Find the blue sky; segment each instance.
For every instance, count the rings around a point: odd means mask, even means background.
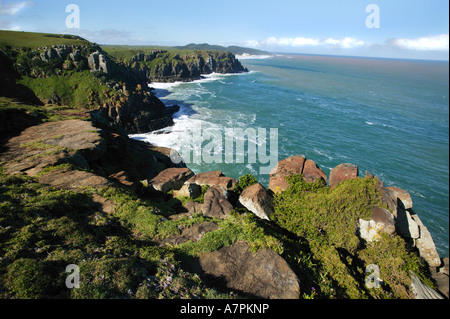
[[[433,59],[448,60],[449,32],[449,6],[447,0],[268,0],[231,0],[221,1],[209,0],[127,1],[85,0],[57,1],[41,0],[19,1],[0,0],[0,29],[77,34],[100,44],[182,45],[194,42],[215,44],[248,46],[274,52],[309,53]],[[66,6],[70,4],[76,4],[80,10],[80,28],[67,29],[66,23]],[[366,7],[373,3],[379,7],[379,28],[368,28],[365,21],[372,12],[366,12]]]

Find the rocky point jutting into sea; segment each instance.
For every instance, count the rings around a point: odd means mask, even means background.
[[[298,154],[283,159],[272,169],[268,189],[248,173],[238,179],[225,176],[221,171],[195,173],[183,163],[174,164],[170,157],[174,150],[130,139],[128,133],[150,131],[171,124],[170,113],[146,85],[152,64],[145,70],[137,62],[151,62],[150,57],[131,58],[133,64],[115,59],[96,45],[81,47],[58,46],[27,50],[10,48],[0,51],[0,62],[6,73],[1,82],[9,87],[1,92],[0,218],[0,297],[5,298],[279,298],[285,299],[336,298],[438,299],[448,297],[448,259],[438,255],[432,238],[413,206],[410,194],[396,187],[385,187],[382,180],[368,172],[361,178],[357,164],[344,163],[332,169],[328,177],[314,160]],[[191,64],[187,52],[185,57],[178,54],[166,69],[170,78],[196,75],[192,68],[200,67],[201,62]],[[66,288],[66,268],[71,263],[80,268],[80,288]],[[224,54],[232,71],[242,71],[230,54]],[[87,103],[89,109],[74,108],[77,103]],[[177,67],[180,60],[186,61],[187,72],[183,66]],[[214,65],[203,58],[206,67]]]

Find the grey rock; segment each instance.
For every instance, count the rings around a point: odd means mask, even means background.
[[[166,193],[172,190],[178,190],[182,187],[186,180],[192,177],[194,174],[190,169],[186,168],[168,168],[160,173],[150,181],[149,186],[156,190],[161,192]]]
[[[413,219],[408,211],[404,209],[399,207],[397,210],[396,228],[399,234],[406,238],[410,238],[415,239],[419,238],[420,236],[419,226],[417,224]]]
[[[417,224],[419,228],[420,233],[420,237],[416,239],[416,245],[419,251],[420,256],[428,263],[429,267],[440,267],[441,261],[437,251],[432,237],[428,229],[424,225],[417,214],[412,214],[411,217]]]
[[[202,271],[213,278],[217,278],[219,284],[223,284],[228,288],[235,289],[240,291],[257,297],[269,299],[298,299],[300,294],[300,286],[298,278],[289,266],[286,261],[271,249],[262,249],[255,253],[250,251],[249,246],[246,242],[237,242],[231,246],[222,248],[215,252],[203,254],[199,258]]]
[[[179,245],[185,243],[189,241],[196,242],[203,238],[206,233],[216,231],[219,227],[215,222],[203,222],[205,223],[196,224],[191,227],[183,229],[180,235],[164,239],[161,243],[161,247],[167,244],[175,245]]]
[[[258,183],[248,187],[244,190],[239,198],[239,203],[261,219],[270,220],[270,216],[274,213],[273,200],[267,191],[262,185]]]
[[[412,279],[411,287],[415,295],[416,300],[417,299],[444,299],[440,294],[433,289],[426,285],[422,283],[415,273],[411,271],[411,275]]]
[[[202,211],[203,215],[210,217],[222,218],[226,218],[230,214],[233,209],[232,204],[228,201],[227,197],[228,195],[226,190],[220,186],[212,186],[207,191],[204,196],[204,202],[202,206]]]

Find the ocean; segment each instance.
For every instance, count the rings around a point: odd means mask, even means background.
[[[331,169],[342,163],[358,164],[361,178],[368,171],[382,180],[386,186],[396,186],[410,192],[414,205],[413,210],[418,214],[431,233],[441,257],[449,256],[449,62],[307,55],[282,54],[271,57],[241,60],[242,64],[249,69],[249,73],[220,75],[216,74],[209,75],[200,80],[188,83],[151,83],[158,97],[168,105],[180,105],[180,111],[174,115],[175,126],[155,132],[130,136],[136,139],[171,148],[180,152],[189,148],[188,133],[200,127],[205,131],[224,132],[228,129],[252,129],[256,133],[260,127],[267,130],[267,153],[269,150],[269,130],[278,130],[278,160],[295,155],[304,155],[318,164],[328,176]],[[258,135],[256,141],[254,136],[243,137],[245,145],[244,154],[236,154],[241,151],[236,148],[234,160],[228,161],[223,157],[215,156],[216,162],[194,161],[194,150],[189,166],[195,173],[220,170],[227,176],[237,178],[248,173],[254,174],[263,185],[268,186],[269,175],[260,171],[262,163],[251,161],[247,150],[250,143],[263,147]],[[225,148],[216,145],[207,149],[210,154],[223,152]],[[226,138],[225,132],[214,140],[222,138],[224,145]],[[245,156],[243,162],[237,159],[238,155]]]

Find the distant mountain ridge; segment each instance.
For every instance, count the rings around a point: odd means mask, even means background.
[[[175,47],[176,49],[193,50],[204,50],[225,51],[230,52],[236,55],[242,55],[246,53],[250,55],[271,55],[269,52],[256,49],[249,48],[236,46],[230,46],[226,47],[218,45],[211,45],[207,43],[199,44],[192,43],[184,46],[179,46]]]

